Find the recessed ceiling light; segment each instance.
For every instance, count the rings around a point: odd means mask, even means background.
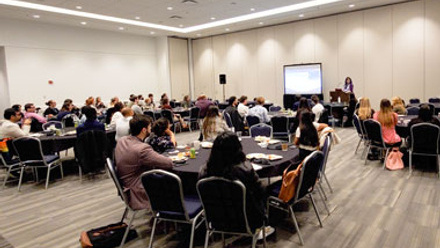
[[[141,18],[138,16],[135,17],[136,20],[140,20]]]
[[[250,11],[253,12],[255,11],[255,8],[251,8]]]
[[[226,28],[225,31],[230,31],[230,29],[228,28]]]
[[[299,17],[302,18],[304,17],[304,14],[300,14]]]
[[[36,19],[40,18],[40,15],[33,15],[32,17]]]
[[[200,35],[202,34],[197,34],[198,37],[202,36]]]
[[[173,10],[173,7],[169,6],[171,7],[167,7],[167,10],[171,10],[169,11]]]
[[[179,27],[181,27],[181,28],[185,26],[182,24],[180,24]]]
[[[126,30],[124,29],[126,28],[122,27],[117,28],[120,30]]]
[[[217,19],[214,17],[209,18],[212,20],[213,20]]]
[[[257,23],[260,25],[261,25],[265,24],[262,22]]]
[[[87,25],[87,22],[84,21],[80,23],[83,25]]]
[[[351,4],[347,7],[352,8],[356,6],[353,4]]]
[[[83,9],[82,8],[82,6],[76,6],[75,8],[79,10]]]
[[[150,34],[153,35],[156,33],[153,31],[151,31]]]

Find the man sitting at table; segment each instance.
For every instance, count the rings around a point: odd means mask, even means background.
[[[137,115],[130,120],[130,127],[131,135],[123,137],[118,140],[115,151],[115,158],[118,176],[121,180],[124,188],[129,190],[129,203],[132,208],[136,210],[149,208],[149,204],[147,196],[140,180],[140,175],[144,172],[153,169],[171,169],[173,164],[171,159],[161,155],[154,151],[151,146],[144,142],[145,138],[148,137],[151,131],[151,118],[147,116]]]
[[[238,99],[239,103],[237,107],[237,109],[240,115],[244,120],[247,114],[248,116],[249,108],[247,105],[247,96],[243,95]]]
[[[325,108],[324,107],[321,103],[320,104],[319,97],[317,95],[313,95],[311,98],[311,99],[315,105],[312,107],[312,111],[315,116],[315,117],[314,121],[317,122],[320,118],[321,115]]]
[[[408,130],[410,130],[413,125],[420,123],[430,123],[436,125],[440,127],[440,122],[436,117],[432,115],[432,111],[429,106],[428,104],[422,104],[420,107],[418,115],[418,117],[411,119],[411,120],[408,124]]]
[[[249,110],[249,115],[254,115],[259,117],[260,121],[261,122],[266,123],[270,122],[270,120],[268,116],[268,110],[264,107],[263,106],[265,99],[264,97],[259,97],[256,99],[256,103],[257,105]]]
[[[25,119],[32,118],[36,120],[40,123],[43,124],[47,122],[46,118],[43,117],[37,114],[36,111],[35,105],[32,103],[27,103],[25,106],[25,112],[26,110],[24,117]]]
[[[105,131],[105,127],[104,124],[97,121],[97,112],[95,108],[90,106],[86,106],[81,109],[82,113],[86,116],[86,121],[78,126],[76,129],[77,135],[79,137],[81,133],[91,130],[100,130]]]
[[[17,124],[21,119],[22,113],[12,108],[9,108],[4,111],[4,116],[5,120],[0,121],[0,139],[7,138],[16,138],[26,136],[29,134],[30,130],[31,119],[25,119],[22,123],[22,128]]]

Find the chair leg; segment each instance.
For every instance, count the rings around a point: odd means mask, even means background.
[[[129,210],[128,207],[126,207],[122,216],[121,221],[122,223],[123,221],[126,217]]]
[[[298,234],[301,246],[302,245],[304,245],[304,241],[298,225],[296,217],[292,208],[292,206],[289,206],[289,211],[292,219],[294,223],[294,225]]]
[[[310,200],[311,198],[312,205],[319,221],[320,225],[320,227],[323,227],[322,223],[318,210],[316,206],[316,204],[311,194],[309,194]]]
[[[20,192],[22,181],[23,176],[25,167],[23,165],[20,172],[20,175],[18,187],[18,191]]]
[[[439,165],[440,160],[439,155],[436,156],[437,160],[437,166],[438,176],[440,179],[440,163]]]
[[[120,246],[120,248],[123,248],[123,246],[128,235],[130,228],[131,225],[135,217],[136,213],[136,211],[134,211],[132,217],[130,219],[125,232],[122,240]],[[126,210],[128,210],[127,207]],[[151,242],[151,240],[149,241]],[[149,244],[151,245],[151,243]],[[125,215],[125,212],[124,213]]]
[[[208,246],[210,234],[209,230],[207,229],[205,236],[205,241],[204,248],[208,248]]]
[[[318,188],[317,187],[318,191],[318,192],[322,200],[325,201],[323,200],[327,201],[328,199],[323,188],[321,184],[321,180],[319,180],[317,184]]]
[[[152,230],[150,238],[149,246],[147,247],[152,248],[153,240],[156,227],[157,222],[157,218],[154,217],[153,227]]]
[[[371,145],[368,145],[367,152],[366,153],[365,160],[364,164],[366,165],[367,163],[368,155],[369,151],[370,153]]]
[[[320,187],[320,191],[319,189],[318,192],[322,191],[325,197],[325,201],[323,198],[323,194],[322,196],[320,192],[319,194],[326,210],[329,216],[330,214],[330,212],[328,206],[326,202],[327,200],[327,196],[326,198],[325,193],[321,185]],[[319,184],[320,185],[320,181]]]
[[[79,171],[79,177],[81,183],[82,181],[82,169],[80,165],[78,165]]]
[[[64,175],[62,163],[60,163],[59,167],[60,165],[61,178],[64,179]]]
[[[409,178],[412,174],[412,152],[410,149],[409,154]]]
[[[5,188],[6,183],[9,177],[10,173],[12,169],[12,166],[8,168],[6,176],[5,175],[5,180],[4,180],[2,188]]]
[[[385,171],[386,167],[386,162],[390,149],[389,147],[387,150],[386,148],[386,152],[383,164],[383,168]]]
[[[49,167],[48,166],[46,181],[45,188],[47,191],[49,182],[50,172],[51,168]]]
[[[191,232],[190,241],[189,248],[193,248],[194,236],[196,223],[197,223],[198,218],[196,217],[193,221],[192,225],[191,226]],[[177,228],[176,229],[177,231]]]
[[[360,139],[355,150],[355,154],[356,154],[359,147],[362,141],[362,139]]]
[[[33,171],[35,171],[36,182],[39,182],[38,168],[33,168]]]
[[[330,184],[328,179],[327,178],[325,173],[322,173],[324,180],[325,180],[328,187],[331,193],[333,193],[333,190]]]

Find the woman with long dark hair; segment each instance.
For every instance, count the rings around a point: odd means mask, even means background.
[[[163,117],[159,119],[153,124],[151,136],[148,142],[156,152],[161,153],[166,152],[164,151],[169,150],[173,149],[176,145],[176,141],[174,133],[170,130],[170,126],[171,126],[168,120],[169,119],[163,118]]]
[[[246,162],[246,157],[242,150],[242,146],[238,138],[234,133],[227,131],[218,135],[214,142],[206,167],[203,167],[200,173],[200,177],[206,177],[215,176],[225,178],[231,180],[239,180],[246,186],[246,207],[249,224],[252,228],[261,227],[264,220],[266,196],[265,191],[258,177],[250,163]]]
[[[224,120],[219,114],[219,110],[217,106],[209,106],[208,110],[204,119],[203,120],[202,128],[202,132],[204,140],[212,141],[216,138],[218,134],[223,132],[229,130],[229,129]]]
[[[354,93],[353,88],[354,88],[352,80],[350,77],[346,77],[344,84],[343,92],[344,91],[345,92],[349,92]]]
[[[299,150],[299,156],[297,160],[301,161],[310,154],[314,151],[319,150],[319,141],[318,132],[319,124],[313,121],[313,113],[305,111],[301,115],[299,126],[296,131],[295,136],[294,144],[298,146]]]

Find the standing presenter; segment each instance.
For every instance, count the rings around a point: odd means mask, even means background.
[[[344,85],[343,91],[346,92],[354,93],[353,88],[353,83],[351,78],[350,77],[346,77]]]

